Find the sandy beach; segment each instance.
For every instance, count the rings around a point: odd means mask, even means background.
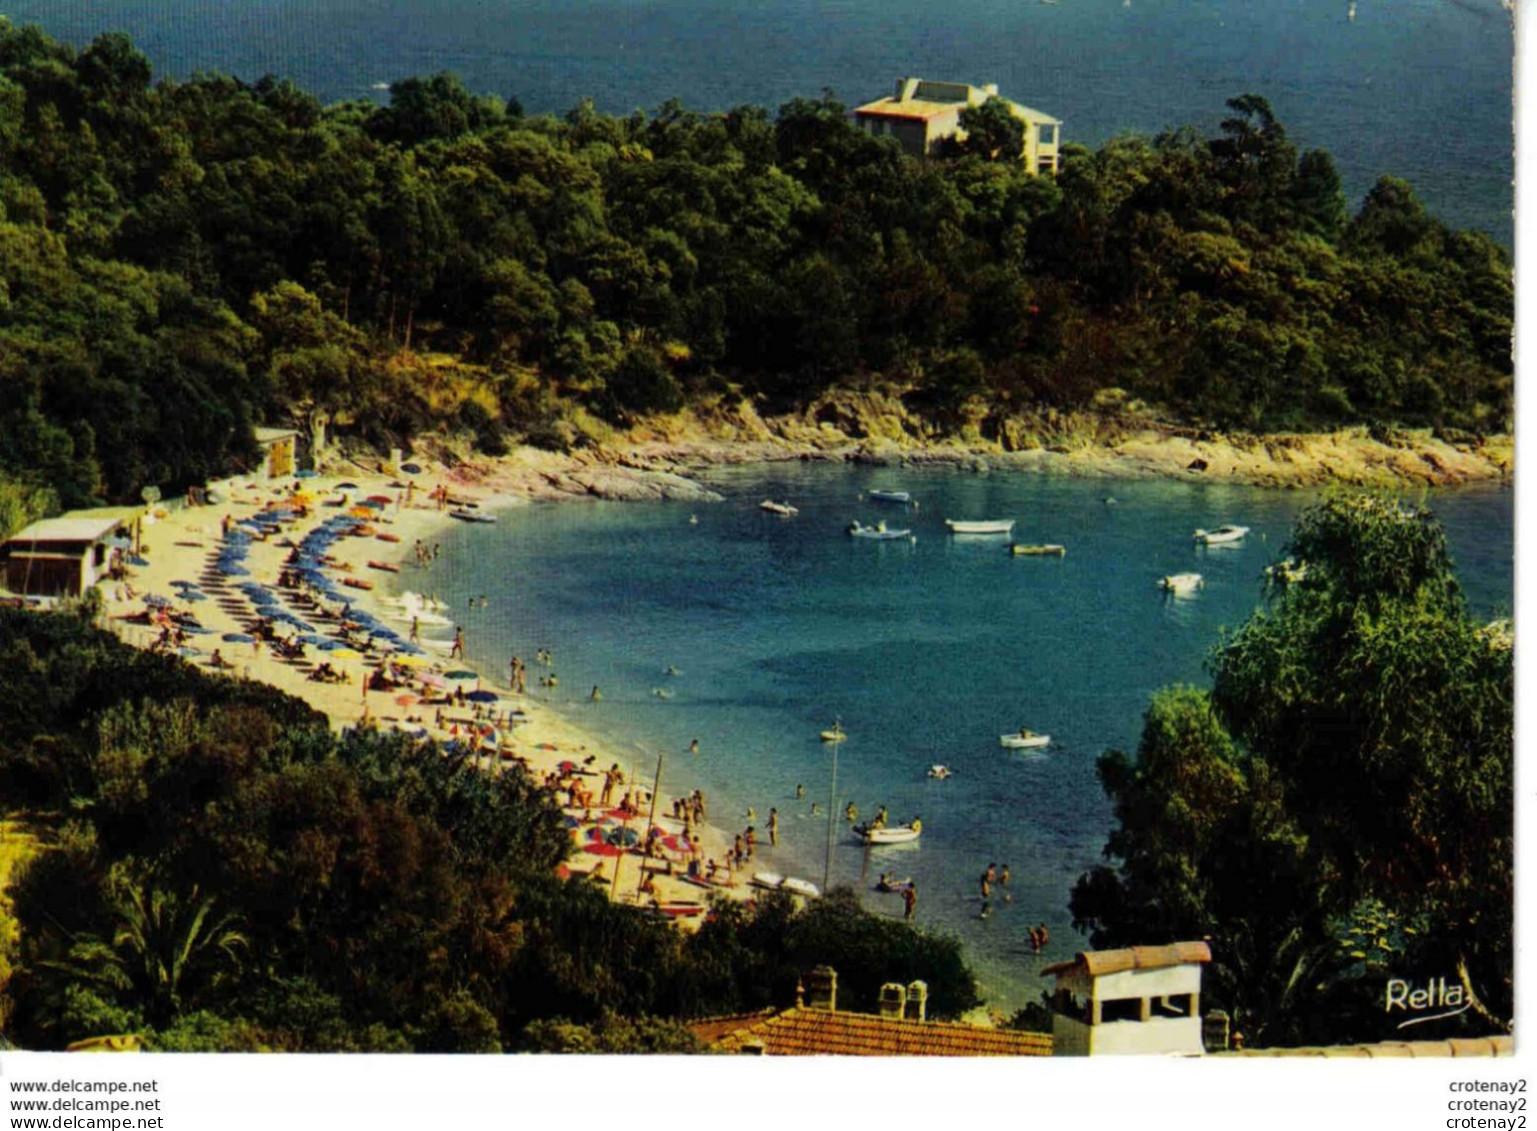
[[[574,851],[561,873],[573,882],[601,883],[614,900],[657,906],[684,928],[698,925],[712,894],[750,899],[750,875],[774,867],[765,834],[756,858],[734,872],[727,867],[732,836],[707,821],[685,825],[665,792],[651,799],[654,764],[639,765],[634,752],[606,746],[537,694],[541,668],[534,655],[525,655],[526,693],[509,688],[512,670],[480,671],[474,679],[446,675],[475,669],[453,652],[453,623],[441,608],[422,607],[413,594],[388,595],[394,572],[414,569],[418,542],[428,550],[453,519],[432,493],[441,486],[485,516],[532,499],[588,494],[559,463],[546,468],[535,452],[525,462],[505,461],[489,476],[484,469],[423,464],[415,476],[348,463],[313,478],[260,483],[243,477],[209,485],[217,504],[158,509],[143,526],[139,556],[125,585],[107,583],[102,622],[133,647],[155,648],[171,614],[191,613],[202,631],[185,635],[180,645],[184,659],[206,671],[263,681],[312,705],[339,730],[361,726],[402,729],[446,743],[475,745],[477,768],[492,774],[518,762],[557,796],[570,823]],[[340,536],[330,545],[325,572],[342,601],[320,596],[311,584],[280,584],[302,539],[350,514],[357,532]],[[688,481],[641,470],[619,473],[648,484],[645,492],[709,495]],[[301,657],[287,657],[250,634],[264,614],[280,641],[309,639]],[[399,633],[398,645],[356,626],[355,616]],[[606,806],[601,804],[605,771],[617,765],[622,773]],[[686,878],[691,856],[705,873],[714,861],[716,884]],[[654,811],[659,846],[650,856],[643,854]],[[394,687],[369,688],[382,661]],[[420,651],[412,655],[408,638],[418,609]],[[341,675],[337,683],[314,678],[322,663]],[[654,890],[639,890],[646,873]]]

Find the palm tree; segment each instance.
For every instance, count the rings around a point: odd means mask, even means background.
[[[150,1027],[163,1028],[232,976],[248,940],[236,928],[235,916],[217,911],[215,898],[203,895],[196,884],[185,894],[161,887],[153,876],[137,875],[129,868],[115,868],[108,882],[108,906],[115,925],[110,943],[97,936],[83,936],[71,947],[65,965],[81,979],[111,993],[121,1004],[140,1010]]]

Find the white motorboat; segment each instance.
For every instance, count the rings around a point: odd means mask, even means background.
[[[784,517],[790,517],[799,514],[798,509],[787,502],[778,502],[771,500],[764,500],[759,505],[759,509]]]
[[[1233,524],[1226,524],[1211,531],[1197,529],[1194,533],[1194,540],[1198,543],[1209,545],[1218,545],[1239,541],[1249,533],[1250,528]]]
[[[1065,546],[1061,544],[1026,544],[1016,543],[1010,548],[1014,556],[1065,556]]]
[[[902,504],[910,504],[913,500],[911,494],[906,491],[887,490],[873,489],[867,493],[868,500],[875,502],[884,502]]]
[[[448,512],[450,517],[467,522],[485,524],[493,524],[497,521],[493,516],[468,510],[464,508],[456,508]]]
[[[848,534],[852,537],[875,540],[904,540],[912,538],[911,529],[889,530],[884,522],[879,522],[872,526],[864,525],[856,520],[846,528]]]
[[[832,727],[820,732],[819,737],[822,742],[835,743],[844,741],[848,736],[841,726],[841,722],[835,722]]]
[[[1010,534],[1016,522],[1012,519],[996,520],[952,520],[946,519],[945,523],[952,534]]]
[[[1027,729],[1022,728],[1018,733],[1000,735],[1000,746],[1013,749],[1038,748],[1047,746],[1050,742],[1050,735],[1036,733]]]
[[[1204,579],[1200,573],[1187,572],[1164,576],[1159,582],[1160,588],[1176,595],[1187,595],[1192,594],[1204,586]]]
[[[921,836],[921,829],[910,826],[888,826],[877,828],[862,826],[856,830],[867,845],[887,845],[914,842]]]

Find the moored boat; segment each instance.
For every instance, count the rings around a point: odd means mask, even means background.
[[[841,722],[835,722],[832,727],[820,732],[819,736],[822,742],[841,742],[845,740],[847,736],[841,726]]]
[[[396,564],[379,561],[371,560],[367,562],[369,568],[381,571],[396,573],[400,572],[400,567]]]
[[[1200,573],[1188,572],[1165,576],[1160,579],[1159,585],[1163,590],[1178,595],[1185,595],[1193,593],[1204,586],[1204,579]]]
[[[909,492],[903,491],[872,489],[867,493],[867,497],[870,501],[903,504],[909,504],[914,500]]]
[[[867,845],[887,845],[914,842],[921,836],[921,827],[906,826],[886,826],[873,828],[868,826],[859,826],[855,830]]]
[[[820,897],[820,889],[811,882],[797,877],[787,876],[772,872],[760,872],[754,874],[748,882],[753,886],[766,890],[782,890],[809,898]]]
[[[848,534],[853,537],[875,540],[902,540],[912,538],[911,529],[889,530],[883,521],[871,526],[864,525],[856,520],[846,528]]]
[[[1194,541],[1206,545],[1219,545],[1239,541],[1249,533],[1250,527],[1232,524],[1225,524],[1211,531],[1197,529],[1194,533]]]
[[[996,520],[954,520],[946,519],[945,523],[952,534],[1009,534],[1016,523],[1014,519]]]
[[[759,509],[784,517],[790,517],[799,514],[798,509],[787,502],[780,502],[766,499],[759,504]]]
[[[1011,546],[1012,553],[1016,556],[1065,556],[1065,546],[1060,544],[1021,544],[1017,543]]]
[[[1006,748],[1019,749],[1046,747],[1050,742],[1050,735],[1044,734],[1038,734],[1026,728],[1022,728],[1019,732],[1011,734],[1000,735],[1000,745]]]
[[[368,580],[352,577],[347,577],[342,580],[342,584],[349,587],[364,590],[369,590],[373,589],[373,582]]]
[[[951,777],[953,772],[948,766],[941,764],[936,764],[931,766],[927,772],[927,776],[932,779],[942,780]]]
[[[460,508],[448,511],[450,517],[466,522],[487,524],[496,522],[495,518],[487,514],[479,513]]]

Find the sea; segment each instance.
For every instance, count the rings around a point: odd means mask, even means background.
[[[582,724],[641,782],[659,772],[668,793],[704,790],[712,822],[731,834],[754,824],[761,839],[755,868],[855,888],[870,911],[900,917],[902,899],[874,890],[883,872],[915,881],[918,924],[960,938],[989,1003],[1009,1011],[1036,999],[1046,984],[1038,969],[1088,946],[1067,909],[1073,882],[1100,861],[1112,818],[1094,766],[1105,749],[1135,750],[1151,693],[1178,682],[1209,687],[1208,657],[1224,632],[1239,627],[1263,602],[1263,567],[1281,557],[1297,515],[1317,494],[1198,483],[1069,479],[1034,474],[794,463],[714,470],[704,480],[726,498],[718,504],[537,504],[500,510],[497,525],[458,525],[442,535],[442,556],[430,572],[405,570],[398,587],[437,597],[465,636],[473,665],[503,682],[513,654],[530,664],[529,690]],[[1509,616],[1513,602],[1513,491],[1487,485],[1416,495],[1441,517],[1471,609],[1480,617]],[[884,804],[894,822],[921,815],[925,831],[919,843],[865,850],[842,815],[851,801],[863,820]],[[1014,541],[1063,543],[1063,557],[1013,557],[1007,537],[949,535],[944,518],[1014,518]],[[1192,531],[1231,522],[1252,527],[1239,545],[1197,547]],[[853,520],[911,530],[914,540],[875,542],[846,535]],[[984,907],[977,879],[989,863],[1010,867],[1011,883]],[[1205,586],[1186,599],[1159,590],[1163,574],[1199,571]],[[1005,750],[999,737],[1026,727],[1052,737],[1045,751]],[[877,488],[911,491],[918,509],[871,502],[863,495]],[[800,514],[780,519],[758,508],[764,499],[789,500]],[[781,846],[770,850],[764,830],[771,807],[780,813]],[[1043,953],[1031,949],[1028,928],[1044,921],[1052,937]],[[848,735],[840,745],[818,739],[836,721]],[[534,662],[540,648],[553,653],[550,667]],[[952,770],[945,780],[928,776],[936,764]]]
[[[1127,130],[1151,134],[1187,124],[1214,135],[1232,97],[1251,92],[1265,96],[1299,148],[1324,148],[1335,156],[1352,210],[1384,173],[1407,179],[1433,213],[1455,227],[1479,228],[1509,248],[1513,239],[1513,20],[1497,0],[952,0],[438,0],[6,0],[0,14],[82,47],[105,30],[127,31],[162,76],[180,79],[205,70],[253,81],[268,73],[291,79],[327,102],[356,99],[386,102],[391,81],[452,70],[476,93],[516,97],[529,113],[564,112],[588,97],[604,113],[651,111],[673,98],[702,113],[750,103],[773,111],[789,99],[832,93],[850,107],[889,93],[901,75],[999,85],[1002,94],[1064,120],[1063,139],[1093,146]]]

